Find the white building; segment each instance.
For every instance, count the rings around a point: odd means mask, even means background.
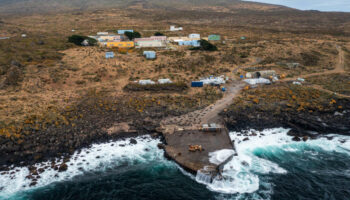
[[[99,36],[104,35],[108,35],[110,33],[106,32],[97,32],[98,37]]]
[[[184,29],[181,27],[176,27],[175,25],[171,25],[173,26],[170,26],[170,31],[181,31]]]
[[[200,39],[200,34],[192,33],[194,34],[189,34],[189,36],[188,37],[192,39]]]
[[[146,47],[166,47],[166,41],[158,40],[140,40],[142,41],[137,41],[135,45],[139,48]]]

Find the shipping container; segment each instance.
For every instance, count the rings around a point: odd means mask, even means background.
[[[191,87],[203,87],[203,85],[204,85],[202,81],[192,81],[191,83]]]

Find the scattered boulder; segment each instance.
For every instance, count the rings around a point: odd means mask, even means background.
[[[37,183],[37,181],[32,181],[29,186],[35,186]]]
[[[310,138],[308,136],[304,136],[303,139],[304,142],[308,140]]]
[[[302,140],[297,136],[294,136],[292,139],[293,141],[297,141],[298,142]]]
[[[244,141],[248,141],[250,139],[247,137],[242,140]]]
[[[68,168],[67,164],[64,163],[60,165],[58,169],[59,172],[62,172],[67,170]]]
[[[130,144],[137,144],[137,141],[136,140],[132,138],[131,140],[130,138]]]
[[[159,149],[164,149],[165,147],[165,145],[161,143],[158,143],[157,146]]]

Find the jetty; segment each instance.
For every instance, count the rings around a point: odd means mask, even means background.
[[[162,121],[160,129],[165,139],[165,144],[163,147],[165,151],[165,156],[174,161],[186,170],[194,174],[200,173],[209,175],[210,179],[216,176],[222,168],[222,165],[229,161],[227,159],[232,159],[233,155],[229,157],[221,163],[211,163],[209,159],[209,153],[225,149],[234,149],[234,146],[229,136],[229,132],[219,114],[221,112],[230,105],[231,105],[235,97],[245,85],[245,84],[239,81],[233,81],[225,85],[227,89],[222,99],[219,100],[215,103],[205,108],[176,117],[167,118]]]

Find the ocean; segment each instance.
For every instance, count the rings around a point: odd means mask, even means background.
[[[311,10],[328,11],[349,12],[350,12],[350,1],[348,0],[244,0],[247,1],[252,1],[256,2],[273,4],[286,6],[302,10]]]
[[[74,154],[68,163],[68,170],[60,173],[50,168],[41,173],[37,185],[29,187],[30,181],[25,178],[29,173],[28,169],[19,167],[12,170],[14,173],[0,175],[0,199],[21,200],[51,200],[72,199],[76,200],[103,199],[139,200],[144,199],[215,199],[219,200],[232,199],[252,200],[265,199],[281,200],[286,199],[316,200],[320,199],[331,200],[350,200],[350,136],[330,135],[313,140],[295,142],[287,135],[288,129],[279,128],[260,131],[251,130],[243,132],[230,132],[230,138],[234,140],[238,155],[224,166],[222,177],[217,177],[211,184],[200,176],[196,177],[184,171],[173,162],[163,157],[163,150],[156,148],[160,140],[145,136],[135,138],[138,144],[130,144],[129,139],[93,145]],[[210,154],[211,161],[223,159],[230,150],[221,150]],[[51,164],[49,163],[37,163],[38,168]]]

